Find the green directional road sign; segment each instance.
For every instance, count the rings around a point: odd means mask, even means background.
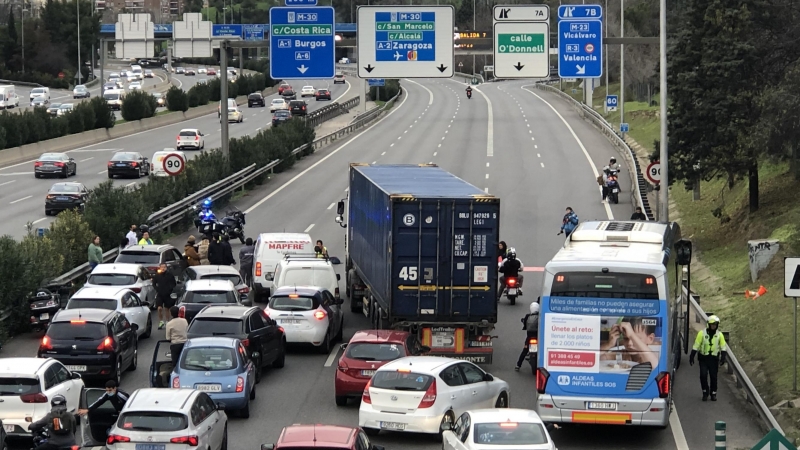
[[[784,437],[780,432],[775,429],[773,429],[760,441],[750,450],[797,450],[797,448]]]

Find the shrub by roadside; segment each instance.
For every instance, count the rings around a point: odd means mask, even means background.
[[[387,101],[394,97],[398,92],[400,88],[399,80],[395,79],[385,79],[385,86],[379,88],[377,87],[370,87],[369,92],[369,96],[370,100],[375,101]],[[378,99],[378,95],[380,96]]]
[[[70,85],[69,80],[73,79],[75,73],[64,70],[65,77],[62,79],[47,73],[31,71],[23,72],[11,72],[3,69],[0,73],[0,79],[40,84],[40,85],[56,89],[68,89]]]
[[[140,120],[145,118],[154,117],[157,106],[157,101],[154,96],[149,93],[140,90],[136,90],[127,94],[123,101],[121,109],[121,114],[124,120],[131,121]]]

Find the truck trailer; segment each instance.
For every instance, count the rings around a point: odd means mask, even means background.
[[[375,165],[352,163],[349,170],[349,187],[347,197],[338,203],[336,222],[346,229],[346,289],[351,311],[364,314],[376,329],[391,329],[408,331],[418,336],[423,345],[432,348],[429,354],[468,360],[480,364],[490,364],[492,360],[492,332],[497,321],[497,297],[500,200],[435,165]]]

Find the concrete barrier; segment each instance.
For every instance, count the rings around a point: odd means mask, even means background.
[[[109,129],[98,129],[42,141],[17,147],[0,150],[0,167],[21,163],[33,160],[45,152],[62,152],[100,143],[112,139],[120,138],[141,132],[174,124],[212,114],[217,111],[218,104],[215,103],[191,108],[185,112],[173,112],[137,121],[121,123]],[[237,105],[247,104],[247,95],[236,97]],[[277,87],[264,89],[263,93],[266,97],[277,92]]]

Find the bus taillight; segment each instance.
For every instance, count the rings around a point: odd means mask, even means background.
[[[670,374],[667,372],[660,372],[656,378],[656,382],[658,387],[659,395],[660,398],[668,398],[670,393]],[[538,376],[537,378],[537,388],[538,386]]]
[[[544,394],[547,383],[550,375],[548,371],[543,368],[537,368],[536,377],[536,389],[539,394]]]

